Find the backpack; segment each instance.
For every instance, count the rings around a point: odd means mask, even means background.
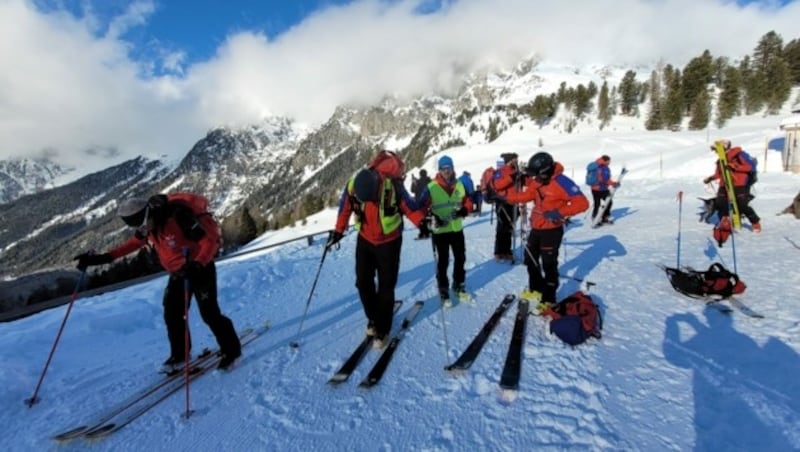
[[[597,162],[592,162],[587,165],[586,169],[586,173],[585,182],[587,185],[592,186],[598,184],[598,178],[599,166]]]
[[[723,217],[713,229],[713,236],[717,243],[719,247],[722,247],[723,245],[731,235],[732,231],[730,219],[727,217]]]
[[[405,164],[395,152],[385,150],[379,152],[370,162],[368,166],[369,168],[374,169],[383,176],[395,180],[402,180],[405,175]]]
[[[491,167],[487,167],[483,172],[481,178],[480,185],[482,189],[484,201],[491,204],[493,201],[496,193],[493,186],[493,180],[495,172],[495,168]]]
[[[703,298],[711,296],[718,296],[724,299],[736,294],[744,293],[746,287],[745,283],[739,279],[738,275],[726,269],[719,263],[714,263],[705,271],[699,271],[688,268],[683,270],[675,268],[664,267],[671,284],[675,290],[687,296],[694,298]]]
[[[217,249],[214,254],[218,251],[222,244],[220,229],[211,212],[209,212],[209,200],[203,196],[191,193],[172,193],[167,196],[168,201],[174,208],[174,217],[184,236],[190,240],[197,242],[204,238],[208,237],[212,242],[217,244]]]
[[[543,314],[552,318],[549,329],[551,334],[554,334],[566,343],[573,346],[581,344],[591,337],[601,339],[602,317],[597,305],[588,294],[578,291],[559,302],[555,307],[547,309]]]
[[[747,185],[749,186],[754,184],[758,181],[757,174],[757,166],[758,162],[756,158],[753,157],[749,154],[743,150],[737,154],[737,158],[745,162],[751,166],[752,170],[748,174]]]

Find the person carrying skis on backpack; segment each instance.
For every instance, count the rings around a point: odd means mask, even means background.
[[[513,229],[519,210],[517,207],[507,202],[500,198],[495,197],[495,205],[497,221],[494,249],[495,258],[498,262],[505,261],[513,262],[512,239]],[[510,189],[514,186],[521,175],[518,170],[518,154],[514,153],[503,153],[498,161],[494,176],[491,183],[492,188],[495,193],[500,193]]]
[[[358,232],[355,253],[356,286],[367,321],[366,334],[372,338],[373,347],[380,349],[387,345],[392,325],[396,285],[399,274],[403,224],[403,214],[422,230],[427,229],[427,223],[423,221],[424,215],[403,185],[404,163],[393,151],[381,151],[372,159],[367,168],[361,170],[348,180],[341,195],[335,228],[330,233],[325,247],[329,249],[338,243],[343,237],[352,214],[356,215],[355,228]],[[377,275],[377,287],[375,281]]]
[[[232,321],[221,313],[217,297],[217,280],[214,259],[221,245],[220,232],[217,224],[208,211],[208,199],[199,195],[184,192],[167,195],[159,194],[148,198],[132,198],[121,202],[117,212],[125,224],[136,229],[133,236],[122,244],[105,253],[99,254],[88,252],[75,257],[78,269],[83,271],[90,266],[106,264],[148,245],[155,250],[161,264],[169,275],[163,299],[163,313],[170,345],[170,355],[163,364],[166,372],[185,365],[185,357],[191,348],[191,342],[184,317],[186,305],[184,284],[188,281],[190,294],[194,296],[202,318],[216,338],[222,358],[217,366],[221,369],[228,369],[241,355],[241,344]]]
[[[530,214],[530,230],[525,249],[525,262],[528,272],[528,288],[521,293],[521,299],[531,302],[538,302],[537,309],[540,314],[556,303],[556,293],[559,285],[558,258],[559,249],[563,238],[565,225],[569,217],[585,211],[590,207],[588,201],[576,183],[563,174],[563,164],[554,161],[553,157],[547,152],[537,152],[530,159],[524,170],[527,176],[524,186],[519,190],[512,186],[507,192],[499,195],[508,203],[525,203],[533,201],[533,208]]]
[[[452,159],[448,156],[442,156],[438,162],[438,172],[435,178],[421,194],[419,202],[419,207],[431,213],[434,224],[432,240],[436,258],[436,278],[441,302],[446,307],[452,306],[448,284],[447,270],[449,262],[449,253],[452,248],[453,255],[453,289],[460,300],[465,301],[469,299],[465,284],[465,240],[462,220],[471,212],[473,205],[462,180],[455,177],[455,171]]]
[[[599,213],[599,209],[603,201],[608,198],[607,204],[601,214],[602,218],[595,224],[614,224],[610,217],[613,202],[610,198],[610,187],[619,187],[620,184],[612,179],[611,172],[609,168],[610,158],[608,155],[603,155],[587,166],[586,183],[591,189],[593,200],[592,219],[594,221]]]
[[[723,140],[723,146],[726,154],[727,166],[730,171],[733,185],[733,190],[737,205],[740,213],[747,217],[751,224],[753,232],[757,233],[761,232],[760,218],[750,204],[752,199],[751,188],[756,174],[755,161],[740,146],[732,147],[730,140]],[[708,184],[715,180],[719,181],[719,185],[715,201],[715,207],[720,217],[718,225],[714,229],[714,236],[720,246],[725,243],[732,230],[728,193],[726,189],[724,177],[720,168],[720,162],[718,158],[714,174],[705,178],[703,182]],[[712,145],[710,149],[716,153],[716,148]]]

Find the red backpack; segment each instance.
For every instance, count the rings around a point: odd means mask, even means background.
[[[213,242],[217,244],[217,251],[222,245],[222,241],[220,229],[211,212],[209,212],[209,202],[207,198],[203,196],[191,193],[178,192],[170,194],[166,197],[170,203],[176,203],[188,208],[191,211],[200,227],[199,229],[190,225],[179,224],[184,231],[184,235],[195,242],[207,236]]]
[[[601,338],[602,318],[598,307],[588,294],[578,291],[561,301],[554,307],[548,309],[542,314],[551,317],[550,332],[572,346],[583,343],[590,337]]]
[[[368,166],[376,171],[383,176],[394,180],[401,179],[405,176],[405,164],[395,152],[385,150],[379,152],[370,162]]]
[[[495,168],[489,167],[484,170],[481,177],[480,184],[482,190],[483,196],[484,201],[488,203],[492,203],[494,199],[495,195],[495,191],[493,185],[493,180],[495,172]]]

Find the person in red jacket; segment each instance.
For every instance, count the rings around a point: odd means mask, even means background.
[[[563,165],[554,161],[550,153],[538,152],[531,157],[525,170],[527,177],[521,191],[513,187],[502,196],[509,203],[525,203],[533,201],[533,208],[530,215],[530,224],[531,228],[526,245],[525,261],[529,277],[527,290],[522,291],[521,299],[538,302],[537,310],[541,313],[556,302],[556,294],[559,283],[558,264],[558,254],[564,232],[564,225],[568,218],[585,211],[589,208],[589,203],[576,184],[563,173]]]
[[[406,216],[426,234],[430,233],[424,220],[424,213],[417,210],[416,204],[403,185],[404,163],[394,152],[381,151],[368,166],[349,179],[341,195],[335,228],[330,232],[326,247],[331,248],[343,238],[352,214],[356,215],[355,228],[358,232],[355,261],[356,285],[367,321],[366,335],[373,337],[374,348],[383,348],[387,343],[392,324],[396,285],[399,273],[403,223],[402,215]],[[378,283],[376,288],[375,279],[376,275]]]
[[[750,204],[752,198],[751,191],[751,173],[755,170],[746,157],[741,147],[732,147],[730,140],[724,140],[723,145],[726,155],[727,164],[731,172],[734,193],[739,212],[748,218],[755,233],[761,232],[760,218]],[[715,207],[720,218],[719,224],[715,228],[715,236],[720,246],[726,241],[731,231],[730,211],[728,195],[720,167],[719,160],[716,161],[714,174],[705,178],[703,182],[708,184],[715,180],[719,182],[718,192],[715,201]],[[711,149],[716,152],[716,148],[712,144]]]
[[[78,269],[85,271],[88,266],[106,264],[148,245],[155,250],[163,267],[170,274],[163,298],[164,317],[170,346],[170,355],[164,363],[167,371],[184,364],[187,351],[191,349],[191,337],[187,345],[184,316],[185,305],[184,282],[188,279],[190,290],[196,299],[201,316],[216,338],[222,357],[218,365],[220,369],[228,369],[241,355],[241,345],[232,321],[221,313],[217,298],[216,272],[214,259],[219,250],[221,241],[218,227],[209,212],[199,213],[194,211],[189,203],[207,205],[208,201],[202,196],[192,194],[154,195],[149,200],[142,198],[128,199],[119,204],[118,214],[125,223],[136,230],[129,240],[103,254],[84,253],[75,257]]]

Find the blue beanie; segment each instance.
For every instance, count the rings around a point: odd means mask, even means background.
[[[445,155],[440,158],[438,162],[438,169],[441,169],[445,167],[450,167],[448,168],[454,169],[453,161],[450,157]]]

